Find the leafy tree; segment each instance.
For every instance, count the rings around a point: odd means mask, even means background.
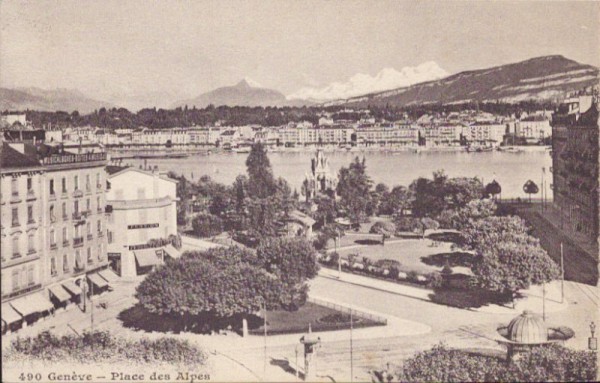
[[[211,237],[219,234],[223,232],[224,228],[223,220],[219,217],[211,214],[201,213],[192,219],[192,223],[193,233],[200,237]]]
[[[485,188],[485,193],[494,197],[495,199],[495,196],[501,194],[502,189],[499,183],[495,180],[493,180],[493,181],[487,184]]]
[[[523,188],[524,192],[529,195],[529,202],[531,202],[531,194],[537,194],[539,191],[539,189],[535,182],[531,180],[529,180],[524,184]]]
[[[423,217],[420,221],[422,225],[421,229],[423,238],[425,237],[425,231],[428,230],[435,230],[439,229],[439,222],[435,220],[428,217]]]
[[[276,190],[276,184],[269,159],[267,155],[266,149],[262,143],[258,142],[252,146],[252,148],[246,160],[246,164],[248,176],[248,193],[251,197],[266,198],[274,194]]]
[[[340,206],[346,212],[351,223],[355,225],[366,221],[369,206],[372,203],[370,191],[372,182],[366,173],[366,163],[365,158],[361,162],[357,156],[354,161],[347,167],[342,167],[339,172],[337,189],[337,193],[340,197]]]
[[[276,276],[283,286],[280,292],[280,304],[287,309],[296,309],[305,303],[307,297],[308,287],[306,282],[317,275],[318,267],[316,260],[316,252],[311,243],[302,238],[267,238],[262,240],[256,251],[256,257],[260,266],[268,272]]]
[[[317,211],[313,214],[313,218],[318,222],[319,227],[324,227],[329,223],[333,223],[336,217],[336,212],[335,199],[327,196],[319,196],[314,200],[317,205]]]
[[[381,209],[387,214],[391,214],[392,215],[396,214],[400,215],[404,215],[404,211],[411,208],[413,201],[413,196],[409,189],[403,186],[395,186],[390,192],[386,199],[382,201],[382,205]]]
[[[184,254],[182,258],[169,262],[150,273],[140,284],[136,290],[136,296],[141,304],[151,313],[162,315],[175,316],[187,326],[192,325],[198,321],[201,316],[207,314],[217,317],[226,317],[238,314],[250,314],[259,310],[262,302],[262,297],[267,297],[267,302],[271,303],[279,287],[274,276],[261,269],[244,262],[236,264],[217,265],[210,260],[199,256],[188,256]]]
[[[497,210],[497,205],[492,199],[476,199],[471,201],[461,208],[456,210],[445,210],[437,217],[441,227],[449,229],[454,229],[460,231],[467,227],[472,221],[493,216]]]

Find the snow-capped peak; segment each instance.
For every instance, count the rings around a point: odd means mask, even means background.
[[[310,87],[305,87],[294,93],[287,96],[288,99],[301,99],[326,100],[343,99],[412,85],[418,83],[439,79],[448,76],[448,73],[432,60],[421,64],[415,67],[405,67],[398,71],[393,68],[384,68],[374,76],[367,74],[359,73],[353,76],[345,82],[334,82],[322,88]]]
[[[246,77],[241,81],[244,82],[249,86],[255,88],[262,88],[263,86],[258,82],[254,80],[249,77]]]

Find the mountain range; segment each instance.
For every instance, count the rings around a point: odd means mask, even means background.
[[[384,68],[374,76],[367,74],[360,73],[356,74],[344,82],[334,82],[324,87],[319,88],[315,87],[305,87],[287,97],[289,99],[300,99],[320,101],[325,101],[349,98],[386,90],[409,86],[415,84],[428,81],[435,80],[446,77],[450,74],[440,67],[436,62],[429,61],[414,67],[404,67],[399,71],[393,68]]]
[[[0,88],[0,110],[23,111],[23,110],[54,111],[60,110],[68,112],[77,111],[82,114],[86,114],[103,107],[109,108],[116,107],[111,103],[93,99],[74,89],[62,89],[47,90],[39,88],[31,87],[29,88],[17,88],[13,89],[5,88]]]
[[[195,106],[199,108],[205,107],[209,105],[219,106],[223,105],[236,106],[301,106],[313,103],[302,100],[289,100],[279,91],[261,87],[258,83],[246,78],[235,85],[223,87],[204,93],[194,98],[177,102],[171,107],[181,107],[186,105],[189,107]]]
[[[366,74],[357,74],[345,82],[335,82],[322,88],[304,88],[286,97],[279,91],[266,88],[247,78],[235,85],[218,88],[189,99],[173,103],[170,107],[194,106],[201,108],[211,105],[248,106],[291,106],[314,105],[317,101],[321,106],[342,105],[362,107],[369,106],[406,106],[436,103],[453,104],[475,101],[482,102],[488,101],[517,102],[525,100],[556,100],[562,98],[566,93],[586,87],[598,82],[599,69],[595,67],[578,63],[559,55],[534,58],[521,62],[484,69],[461,72],[450,76],[434,62],[428,62],[415,67],[408,67],[398,71],[391,68],[384,69],[374,76]],[[67,89],[46,90],[38,88],[0,88],[0,110],[77,111],[83,115],[104,107],[124,106],[137,109],[144,107],[167,106],[177,96],[164,92],[116,96],[112,97],[110,102],[93,99],[77,90]]]
[[[447,104],[454,104],[475,101],[481,102],[488,101],[498,101],[512,103],[527,100],[547,100],[560,99],[567,93],[598,83],[599,70],[595,67],[578,63],[559,55],[554,55],[535,58],[520,62],[485,69],[461,72],[441,79],[362,96],[327,102],[323,106],[336,105],[343,105],[363,107],[368,105],[377,106],[389,105],[398,107],[436,103]]]

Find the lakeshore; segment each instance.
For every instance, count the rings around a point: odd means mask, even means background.
[[[536,150],[518,152],[496,151],[492,152],[470,153],[463,151],[425,151],[421,152],[401,151],[332,151],[324,150],[330,162],[331,171],[337,173],[342,166],[346,166],[356,156],[365,157],[373,183],[383,182],[390,186],[397,185],[408,185],[417,177],[430,177],[433,172],[442,169],[451,177],[463,176],[467,177],[478,176],[485,184],[495,179],[502,187],[501,198],[528,198],[522,188],[527,179],[541,185],[542,167],[549,169],[552,165],[552,159],[544,147],[535,147]],[[140,166],[151,168],[157,166],[159,171],[171,171],[184,176],[191,180],[196,180],[204,175],[208,175],[217,182],[231,184],[239,174],[245,173],[245,162],[247,154],[223,151],[206,152],[190,152],[185,158],[126,158],[118,162],[124,165]],[[310,171],[310,162],[315,152],[314,148],[301,151],[292,151],[270,152],[269,156],[275,176],[285,178],[291,186],[299,191],[306,172]],[[552,191],[548,183],[547,198],[552,199]],[[548,182],[550,175],[546,172]],[[116,153],[111,151],[112,157]]]

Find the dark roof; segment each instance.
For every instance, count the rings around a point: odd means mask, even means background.
[[[13,148],[7,143],[3,143],[0,150],[0,169],[7,168],[23,168],[38,167],[41,165],[36,158],[22,153]]]
[[[115,174],[129,167],[130,166],[123,166],[107,165],[105,169],[109,175]]]

